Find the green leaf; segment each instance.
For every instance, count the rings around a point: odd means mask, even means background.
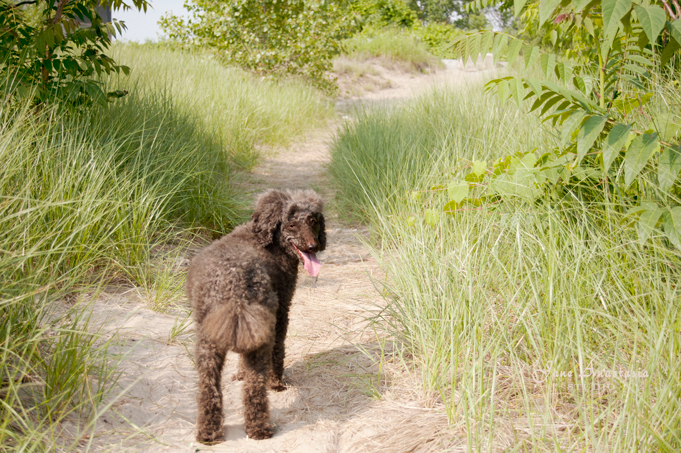
[[[554,71],[554,68],[556,64],[556,56],[553,54],[542,54],[540,58],[540,62],[543,72],[546,77],[549,77],[550,73]]]
[[[520,162],[520,165],[526,169],[532,169],[538,160],[534,152],[527,152],[522,158]]]
[[[649,77],[651,75],[650,74],[646,69],[634,64],[624,64],[623,68],[629,71],[640,75],[645,77]]]
[[[632,61],[648,66],[654,66],[654,63],[650,60],[640,55],[634,54],[629,54],[626,56],[626,60]]]
[[[473,163],[472,173],[479,177],[485,174],[487,169],[487,163],[488,162],[484,161],[475,160]]]
[[[497,94],[500,100],[504,101],[508,98],[509,94],[509,81],[507,80],[501,80],[497,85]]]
[[[491,51],[493,43],[494,36],[494,32],[486,32],[482,35],[480,47],[480,52],[483,57]]]
[[[592,20],[588,17],[587,16],[584,20],[584,26],[587,31],[591,36],[595,38],[595,31]]]
[[[555,72],[558,77],[563,83],[567,84],[568,80],[572,79],[573,67],[568,64],[560,62],[555,66]]]
[[[499,59],[501,55],[506,48],[508,44],[508,40],[509,38],[507,34],[503,33],[498,33],[495,38],[493,44],[492,51],[495,64]]]
[[[608,119],[608,116],[600,116],[594,115],[586,119],[579,130],[577,142],[577,162],[581,161],[591,147],[599,136],[603,129]]]
[[[641,107],[647,103],[652,97],[652,93],[647,93],[640,97],[623,97],[614,101],[613,105],[621,114],[626,115],[630,113],[633,109],[637,107]]]
[[[640,23],[650,42],[654,43],[665,25],[666,19],[666,12],[660,7],[655,5],[649,6],[645,6],[635,5],[634,7]]]
[[[681,250],[681,206],[677,206],[671,209],[664,209],[662,223],[666,235],[672,243],[677,249]]]
[[[672,22],[668,21],[667,20],[666,25],[668,30],[671,35],[677,42],[677,43],[681,43],[681,19],[678,19]]]
[[[542,87],[541,82],[535,79],[524,79],[524,81],[527,85],[532,91],[536,97],[541,97],[542,93]]]
[[[587,92],[587,88],[586,84],[584,80],[581,76],[576,76],[572,79],[574,84],[581,92],[585,93]]]
[[[581,124],[586,114],[583,110],[579,110],[570,115],[563,123],[563,128],[561,132],[561,147],[565,147],[569,140],[570,140],[573,133]]]
[[[648,37],[642,29],[640,29],[640,31],[636,37],[636,42],[639,49],[644,49],[649,43]]]
[[[658,137],[657,133],[651,134],[643,134],[638,136],[633,140],[626,153],[624,161],[625,179],[625,185],[628,187],[643,169],[650,158],[659,146]]]
[[[539,169],[529,168],[522,164],[517,166],[513,174],[503,173],[497,176],[490,181],[490,188],[499,195],[506,196],[516,196],[531,201],[535,199],[541,194],[541,190],[536,187],[535,182],[536,180],[535,173],[539,172]]]
[[[603,23],[604,35],[607,36],[612,36],[616,32],[621,20],[632,8],[632,0],[602,0]]]
[[[676,113],[667,112],[662,114],[656,115],[653,122],[654,128],[660,133],[661,139],[670,142],[674,142],[681,129],[681,117]]]
[[[592,0],[576,0],[574,4],[574,11],[577,13],[582,12],[588,5],[594,1]]]
[[[519,78],[514,78],[509,80],[509,84],[510,94],[516,102],[519,108],[522,107],[522,102],[525,95],[525,89],[521,79]]]
[[[527,68],[538,58],[539,54],[539,48],[536,46],[523,46],[523,55],[525,64],[525,68]]]
[[[681,46],[681,44],[675,38],[671,38],[665,47],[660,57],[660,63],[663,68],[674,55],[678,50]]]
[[[513,63],[518,56],[520,49],[522,45],[522,41],[517,39],[513,39],[509,44],[508,49],[507,59],[509,66]]]
[[[466,198],[469,192],[469,186],[467,182],[463,181],[451,181],[448,185],[448,197],[450,201],[454,201],[455,203],[459,203],[465,198]]]
[[[436,226],[439,221],[439,213],[431,209],[427,209],[425,212],[424,220],[428,225],[432,226]]]
[[[542,108],[542,110],[539,116],[543,116],[556,104],[565,100],[564,96],[560,94],[558,94],[553,97],[546,102]]]
[[[613,162],[625,144],[631,130],[631,126],[622,124],[616,124],[611,130],[604,142],[603,147],[603,168],[604,172],[608,172]]]
[[[661,191],[668,191],[675,182],[681,168],[681,146],[680,144],[677,150],[670,147],[665,147],[662,152],[660,157],[658,169],[658,180]]]
[[[557,7],[561,2],[561,0],[542,0],[539,5],[539,27],[541,27],[551,16]]]
[[[454,202],[455,201],[449,201],[443,206],[442,211],[450,215],[454,215],[454,211],[460,210],[462,208],[462,204]]]
[[[467,63],[469,57],[473,62],[475,64],[477,60],[480,53],[480,48],[481,36],[478,32],[469,38],[466,42],[465,52],[463,58],[463,62]]]
[[[643,242],[647,241],[657,224],[663,212],[655,203],[645,203],[645,210],[640,214],[637,226],[638,237]]]
[[[523,8],[527,2],[527,0],[514,0],[514,17],[518,17],[522,11]]]
[[[610,49],[613,40],[621,23],[621,19],[632,9],[632,0],[602,0],[604,38],[601,47],[601,53],[604,57]]]

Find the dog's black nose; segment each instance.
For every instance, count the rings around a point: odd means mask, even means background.
[[[308,251],[312,253],[316,253],[318,249],[318,245],[316,243],[312,242],[307,244]]]

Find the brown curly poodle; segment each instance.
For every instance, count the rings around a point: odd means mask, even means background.
[[[303,261],[306,271],[316,277],[321,266],[314,253],[324,250],[326,245],[325,224],[322,199],[313,191],[284,192],[270,189],[259,197],[251,221],[238,227],[200,252],[191,262],[186,285],[187,294],[192,303],[196,327],[196,363],[199,375],[197,432],[197,440],[204,443],[219,442],[223,437],[223,416],[221,376],[226,353],[232,351],[241,354],[240,373],[244,380],[243,397],[246,434],[253,439],[263,439],[272,437],[266,389],[283,390],[284,341],[287,331],[290,304],[295,290],[299,263]]]

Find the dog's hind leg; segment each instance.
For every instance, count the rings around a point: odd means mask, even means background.
[[[267,383],[272,362],[272,345],[268,344],[254,351],[242,354],[242,362],[244,374],[243,397],[245,427],[247,435],[252,439],[266,439],[271,437],[273,433],[270,422],[267,392]]]
[[[196,364],[199,376],[197,431],[197,441],[204,443],[213,443],[222,440],[224,434],[223,429],[223,406],[221,384],[221,376],[226,352],[225,348],[220,348],[216,344],[199,333],[197,337],[196,356]]]

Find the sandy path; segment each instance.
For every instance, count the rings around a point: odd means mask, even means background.
[[[265,188],[313,188],[327,201],[327,250],[319,255],[323,267],[316,282],[302,270],[292,306],[285,367],[288,390],[278,393],[270,392],[271,416],[276,432],[272,439],[261,441],[249,440],[244,431],[241,400],[241,383],[230,379],[236,369],[237,355],[229,354],[223,377],[226,442],[208,448],[195,442],[196,378],[192,357],[193,333],[186,298],[179,301],[180,310],[166,314],[152,311],[135,288],[107,288],[95,301],[94,316],[97,323],[118,332],[115,351],[125,354],[119,368],[122,373],[120,383],[125,392],[100,420],[93,443],[101,451],[133,451],[308,452],[383,451],[453,451],[462,447],[465,437],[460,427],[450,428],[435,399],[429,402],[418,389],[418,376],[414,377],[402,366],[387,362],[380,373],[374,357],[381,353],[380,341],[364,319],[384,303],[371,280],[382,281],[383,274],[360,239],[368,233],[365,229],[341,222],[332,201],[334,194],[324,173],[329,157],[329,144],[338,125],[311,133],[305,141],[271,154],[255,172],[251,188],[256,193]],[[405,99],[436,84],[479,78],[482,74],[449,70],[430,76],[406,76],[391,89],[369,95],[370,100]],[[187,330],[171,340],[173,328],[186,319]],[[190,253],[180,257],[180,273],[185,271]]]

